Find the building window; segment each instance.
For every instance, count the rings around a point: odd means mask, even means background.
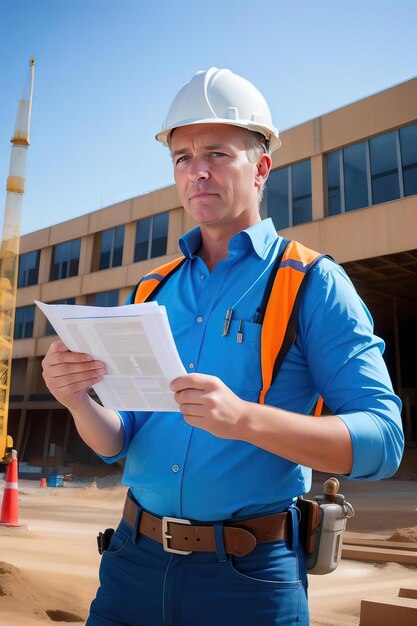
[[[310,159],[290,166],[272,171],[268,179],[266,191],[266,209],[268,217],[271,217],[277,230],[281,230],[289,227],[312,221],[311,169],[311,164]]]
[[[267,183],[266,192],[266,208],[268,217],[271,217],[277,230],[285,229],[290,225],[289,216],[289,167],[281,168],[270,173]]]
[[[122,263],[123,249],[125,226],[121,226],[105,230],[101,234],[101,244],[99,266],[99,270],[120,266]]]
[[[74,240],[58,244],[54,246],[53,259],[50,280],[64,279],[78,274],[81,239],[76,239]]]
[[[34,317],[35,305],[30,305],[28,306],[20,307],[16,308],[15,322],[14,333],[14,338],[17,339],[29,338],[33,336]]]
[[[372,204],[377,204],[400,198],[398,167],[398,162],[396,134],[392,132],[374,138],[369,141],[372,189]]]
[[[311,166],[310,159],[291,166],[292,176],[292,226],[313,221],[312,220],[312,206],[311,183]]]
[[[369,205],[367,174],[367,149],[366,142],[362,142],[351,146],[343,150],[344,194],[345,211],[350,211],[367,206]]]
[[[341,151],[339,150],[328,154],[327,159],[327,173],[328,195],[328,215],[334,215],[341,212],[341,170],[340,166],[341,162]]]
[[[28,358],[21,358],[17,359],[15,357],[12,361],[11,379],[10,388],[10,402],[21,402],[24,398],[25,382],[27,366],[28,362]]]
[[[63,299],[49,303],[50,304],[64,304],[75,305],[75,297],[71,297],[69,298]],[[49,321],[48,319],[45,334],[46,336],[55,335],[56,333],[55,329],[52,326]]]
[[[377,136],[369,140],[354,144],[346,148],[327,154],[327,215],[329,216],[393,200],[417,193],[417,123],[403,128]]]
[[[401,151],[404,196],[407,196],[417,194],[417,123],[403,128],[399,132]]]
[[[38,281],[40,251],[38,250],[19,255],[18,285],[18,288],[27,287],[27,286],[36,285]]]
[[[90,294],[87,298],[87,305],[106,307],[114,306],[118,306],[119,302],[119,292],[116,288],[116,290],[107,291],[94,294]]]
[[[169,213],[165,212],[144,219],[137,222],[134,258],[134,262],[165,255],[167,250],[168,227],[169,219]]]

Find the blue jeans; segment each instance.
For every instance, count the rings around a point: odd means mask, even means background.
[[[137,536],[127,522],[122,520],[112,538],[108,550],[103,553],[100,569],[100,586],[91,607],[86,626],[266,626],[287,625],[308,626],[307,581],[303,552],[296,538],[294,542],[282,541],[258,545],[253,552],[243,558],[225,554],[222,538],[222,523],[218,524],[216,529],[217,553],[195,553],[185,556],[164,552],[161,544],[144,536]],[[297,515],[293,515],[294,537],[298,537]]]

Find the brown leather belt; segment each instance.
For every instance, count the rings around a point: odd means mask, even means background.
[[[216,552],[215,534],[213,525],[207,524],[193,524],[190,520],[168,517],[159,518],[143,510],[142,509],[138,528],[138,532],[162,544],[165,551],[185,555],[195,552]],[[226,552],[240,557],[245,556],[251,552],[257,544],[290,539],[291,518],[289,513],[284,512],[277,514],[269,515],[236,522],[231,521],[225,522],[223,530]],[[136,522],[138,507],[132,500],[126,498],[123,513],[123,519],[133,528]]]

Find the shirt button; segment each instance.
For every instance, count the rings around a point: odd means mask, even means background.
[[[200,277],[201,280],[203,280],[207,277],[203,274],[201,274]]]
[[[178,465],[176,464],[174,464],[171,469],[173,470],[171,471],[175,473],[179,472],[179,468],[180,469]]]
[[[189,363],[188,367],[190,368],[188,369],[194,369],[195,365],[194,363]]]
[[[199,323],[203,322],[203,317],[200,316],[196,318],[196,321]]]

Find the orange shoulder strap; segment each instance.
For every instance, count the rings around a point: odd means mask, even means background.
[[[323,255],[307,248],[295,241],[288,241],[285,250],[280,259],[277,260],[278,267],[269,294],[263,319],[261,337],[261,350],[262,388],[259,402],[264,405],[266,394],[272,383],[288,351],[296,337],[297,328],[298,308],[301,298],[305,279],[309,270]]]
[[[146,302],[151,295],[155,296],[157,291],[169,276],[173,274],[185,261],[185,257],[182,256],[153,270],[144,276],[138,284],[132,294],[131,299],[131,303],[141,303]]]

